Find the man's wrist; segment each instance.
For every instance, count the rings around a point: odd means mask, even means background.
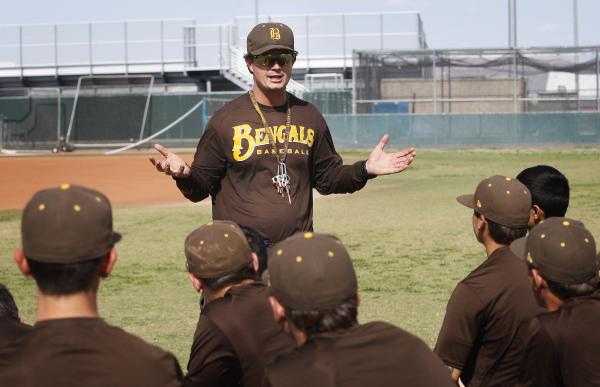
[[[367,167],[367,160],[363,160],[361,163],[361,168],[362,174],[365,179],[371,179],[377,176],[369,173]]]

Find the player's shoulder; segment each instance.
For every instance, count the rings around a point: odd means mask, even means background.
[[[360,325],[360,327],[365,336],[371,336],[373,340],[377,339],[388,343],[401,343],[403,347],[420,348],[426,347],[426,345],[420,338],[399,327],[389,323],[381,321],[375,321]]]

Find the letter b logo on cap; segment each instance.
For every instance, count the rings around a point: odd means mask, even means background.
[[[281,37],[280,33],[279,28],[270,28],[270,36],[272,40],[280,40],[281,38]]]

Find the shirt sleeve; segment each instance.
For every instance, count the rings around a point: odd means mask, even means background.
[[[367,174],[362,165],[363,161],[357,162],[351,165],[344,165],[341,156],[336,152],[331,134],[327,125],[323,118],[323,128],[317,141],[313,153],[313,187],[320,193],[324,195],[336,193],[352,193],[364,187],[369,178],[375,177]]]
[[[201,316],[196,331],[188,364],[188,371],[184,379],[183,386],[217,386],[221,387],[230,386],[238,386],[241,379],[241,371],[239,362],[231,345],[223,333],[207,318]]]
[[[521,364],[521,371],[518,387],[558,387],[563,386],[560,363],[558,356],[558,351],[553,342],[550,335],[538,318],[534,318],[530,323],[528,335],[529,339],[526,347],[523,361]]]
[[[207,197],[212,193],[217,191],[221,180],[225,174],[227,169],[227,162],[223,145],[217,129],[221,121],[218,117],[213,117],[209,122],[197,146],[197,148],[191,168],[191,176],[181,179],[175,178],[177,186],[184,196],[193,202],[197,202]]]
[[[451,296],[447,306],[446,313],[434,350],[434,351],[446,365],[457,369],[462,370],[473,347],[480,333],[482,323],[483,311],[484,306],[479,298],[472,289],[463,283],[459,283]]]

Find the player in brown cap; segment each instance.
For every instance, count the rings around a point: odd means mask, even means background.
[[[292,69],[297,57],[292,30],[283,23],[270,22],[257,24],[247,36],[246,64],[253,77],[253,85],[251,90],[230,102],[212,116],[201,137],[191,166],[187,165],[182,158],[158,144],[154,147],[164,158],[150,160],[157,170],[173,176],[178,187],[185,197],[196,203],[211,195],[213,219],[228,220],[254,228],[264,236],[267,244],[271,245],[299,231],[310,231],[313,227],[313,188],[322,194],[349,193],[362,189],[369,179],[379,175],[397,173],[407,168],[415,156],[413,148],[393,153],[383,152],[389,138],[386,134],[366,159],[347,166],[335,149],[327,123],[315,106],[287,92],[286,87],[292,76]]]
[[[0,284],[0,348],[7,346],[10,342],[20,338],[31,331],[31,326],[23,323],[19,315],[18,308],[10,291],[2,284]]]
[[[184,381],[185,386],[236,386],[259,387],[264,385],[264,366],[278,355],[294,348],[293,342],[272,318],[268,300],[268,290],[265,285],[257,281],[258,259],[251,251],[244,233],[236,224],[230,221],[214,221],[200,227],[188,235],[185,242],[185,252],[190,279],[193,286],[205,299],[195,333],[188,365],[188,371]]]
[[[526,328],[529,322],[540,310],[532,294],[525,261],[513,254],[508,247],[512,241],[526,235],[531,205],[530,191],[518,180],[502,176],[492,176],[479,183],[474,194],[459,196],[456,201],[473,210],[472,225],[476,239],[485,247],[487,259],[458,284],[452,294],[448,303],[445,316],[434,351],[448,365],[455,380],[459,378],[467,386],[513,386],[517,380],[527,332]]]
[[[593,236],[580,222],[562,217],[553,217],[538,224],[530,232],[528,237],[513,243],[525,243],[524,257],[530,268],[534,293],[540,304],[544,306],[547,312],[540,314],[531,322],[530,329],[531,339],[527,347],[523,365],[522,378],[523,385],[544,387],[563,386],[600,386],[600,369],[597,364],[600,357],[600,337],[598,330],[600,319],[599,258]]]
[[[29,387],[60,386],[177,386],[181,384],[181,370],[174,356],[118,328],[109,325],[100,318],[97,309],[97,293],[100,280],[110,275],[117,258],[114,246],[121,236],[113,231],[111,206],[107,197],[98,191],[75,185],[64,184],[59,187],[39,191],[29,201],[23,210],[21,227],[23,247],[16,251],[15,258],[18,267],[25,275],[34,279],[37,285],[37,321],[30,333],[0,351],[0,385]]]
[[[356,275],[348,252],[339,240],[333,236],[308,232],[297,234],[276,245],[269,253],[269,279],[272,296],[271,301],[274,316],[295,339],[298,346],[293,352],[278,357],[267,369],[268,385],[273,387],[334,386],[345,387],[384,386],[453,386],[452,381],[445,366],[420,339],[397,327],[383,322],[358,323],[357,316],[359,300]]]
[[[564,217],[568,208],[570,191],[569,184],[566,176],[555,168],[547,165],[539,165],[527,168],[520,172],[516,178],[528,188],[531,193],[532,199],[532,207],[528,226],[531,228],[536,224],[545,219],[551,217]]]

